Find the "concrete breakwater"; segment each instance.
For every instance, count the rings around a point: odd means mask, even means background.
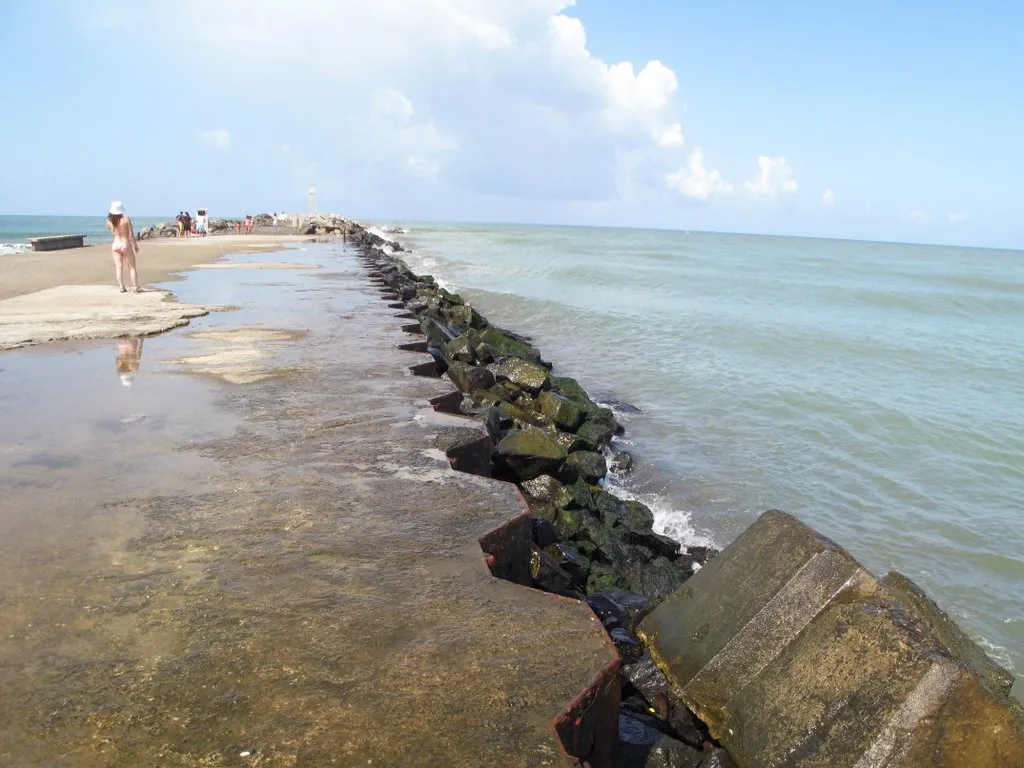
[[[621,656],[620,765],[698,765],[700,760],[728,761],[715,739],[729,747],[739,765],[1024,765],[1020,712],[1008,696],[1010,678],[976,647],[907,580],[888,576],[881,586],[845,553],[830,543],[823,558],[855,563],[832,571],[801,570],[822,552],[812,551],[794,567],[781,553],[790,542],[822,539],[798,524],[762,537],[763,551],[729,549],[695,580],[701,587],[684,586],[697,564],[704,564],[713,552],[683,552],[677,543],[653,533],[651,512],[644,505],[615,498],[599,485],[610,460],[628,466],[631,457],[609,453],[610,440],[620,429],[612,412],[595,404],[573,379],[556,376],[528,339],[495,327],[458,296],[440,288],[430,276],[415,276],[395,254],[402,248],[366,231],[355,236],[385,298],[415,321],[405,329],[418,337],[406,347],[432,353],[433,363],[416,366],[417,374],[447,376],[458,390],[435,406],[481,419],[488,435],[448,449],[453,467],[516,482],[532,510],[533,544],[529,553],[529,582],[541,589],[586,600],[602,620]],[[810,693],[794,675],[776,675],[775,687],[761,686],[762,701],[735,695],[755,678],[764,683],[775,671],[771,664],[802,636],[801,657],[813,667],[817,658],[837,664],[860,658],[863,673],[854,680],[833,680],[827,667]],[[693,613],[679,607],[693,600],[707,607],[731,602],[736,616],[746,616],[740,626],[780,623],[794,628],[791,636],[763,633],[731,644],[726,632],[714,653],[700,652],[701,636],[715,636],[714,610]],[[805,640],[834,603],[854,605],[854,613],[811,642]],[[697,687],[688,685],[702,668],[724,668],[726,678],[746,681],[735,691],[708,672]],[[790,595],[783,589],[801,574],[814,598],[796,589]],[[868,646],[843,643],[850,631],[868,634]],[[885,614],[867,629],[857,626],[855,616]],[[759,727],[736,728],[737,719],[751,721],[758,708],[762,715]],[[699,667],[679,674],[682,658]],[[845,578],[829,589],[830,578],[841,572]],[[924,664],[923,659],[942,658],[939,667]],[[770,516],[758,531],[773,530]],[[973,732],[979,744],[964,741]],[[775,586],[757,591],[757,583]],[[821,706],[807,707],[808,697]]]

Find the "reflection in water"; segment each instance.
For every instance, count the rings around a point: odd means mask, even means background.
[[[139,369],[143,350],[144,337],[126,337],[118,340],[118,354],[115,364],[116,370],[120,377],[122,384],[126,387],[131,386]]]

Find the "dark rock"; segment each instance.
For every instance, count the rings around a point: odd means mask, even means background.
[[[566,486],[571,498],[570,507],[580,509],[587,509],[593,507],[593,493],[590,486],[582,480],[578,480]]]
[[[681,545],[675,539],[650,531],[644,532],[628,531],[625,537],[626,541],[649,549],[653,554],[667,558],[679,567],[676,561],[679,555]],[[692,573],[692,568],[688,571],[682,567],[683,572]]]
[[[671,686],[667,678],[648,653],[644,653],[641,657],[622,666],[622,673],[624,677],[644,698],[651,707],[667,716],[670,708],[668,702],[673,695]]]
[[[596,444],[576,434],[559,431],[552,432],[553,438],[569,452],[584,450],[592,451],[596,449]]]
[[[474,308],[467,304],[458,304],[449,308],[445,314],[446,318],[450,321],[453,326],[465,332],[470,329],[481,329],[487,327],[487,322]]]
[[[443,350],[444,356],[448,362],[455,361],[471,364],[475,361],[475,355],[468,339],[464,336],[459,336],[445,343]]]
[[[483,363],[491,363],[501,356],[499,351],[491,345],[484,343],[474,344],[474,350],[477,360]]]
[[[594,405],[585,391],[576,380],[570,377],[552,377],[551,384],[553,389],[575,403],[584,405],[588,407],[593,407]]]
[[[614,426],[588,419],[577,429],[577,434],[597,445],[606,445],[614,435]]]
[[[556,530],[563,539],[572,539],[578,535],[582,527],[582,516],[578,510],[566,509],[562,509],[558,511],[554,522]]]
[[[447,373],[451,381],[460,391],[468,393],[489,388],[494,385],[494,375],[484,367],[470,366],[465,363],[455,361],[450,364]]]
[[[516,357],[506,357],[488,367],[494,374],[496,379],[508,381],[523,389],[533,392],[537,392],[549,385],[549,377],[546,369],[538,364]]]
[[[621,451],[613,454],[612,460],[610,464],[611,471],[619,473],[626,473],[632,470],[634,466],[634,458],[628,451]]]
[[[421,319],[420,325],[427,338],[429,345],[441,348],[450,341],[459,336],[458,332],[450,328],[435,318],[428,317]]]
[[[652,607],[649,600],[644,596],[620,590],[610,590],[601,592],[589,594],[586,600],[590,607],[601,620],[605,628],[620,626],[634,633],[639,623]]]
[[[737,764],[725,750],[720,748],[715,748],[710,752],[705,754],[703,759],[698,768],[739,768]]]
[[[573,431],[582,423],[585,413],[582,407],[559,393],[548,391],[544,391],[539,393],[538,400],[541,411],[547,416],[561,429]]]
[[[576,451],[569,454],[563,467],[561,479],[566,482],[574,482],[578,479],[592,485],[596,484],[607,472],[605,458],[600,453],[585,451]]]
[[[642,567],[630,567],[625,575],[631,591],[641,594],[659,602],[667,597],[685,582],[687,575],[673,565],[671,561],[664,557],[659,557]]]
[[[558,594],[564,594],[572,591],[573,581],[572,576],[560,567],[552,557],[538,548],[532,547],[530,557],[530,572],[536,586],[546,591]]]
[[[693,556],[698,563],[702,565],[706,564],[712,558],[719,554],[719,550],[713,547],[695,546],[687,547],[687,554]]]
[[[615,627],[608,631],[609,636],[619,653],[624,663],[639,658],[643,652],[643,648],[639,642],[628,630],[623,627]]]
[[[669,714],[667,721],[675,736],[685,743],[696,748],[702,748],[712,740],[706,726],[689,708],[678,699],[673,692],[666,697],[669,703]]]
[[[623,517],[623,522],[629,530],[639,532],[651,530],[654,522],[654,515],[652,510],[641,502],[634,500],[626,500],[621,503],[625,513]]]
[[[626,588],[625,580],[610,566],[604,563],[592,562],[587,581],[587,593],[589,594],[606,590],[612,590]]]
[[[699,768],[704,754],[665,734],[651,724],[649,720],[630,712],[620,712],[619,721],[619,753],[617,763],[618,768]]]
[[[594,506],[603,524],[608,527],[613,527],[620,526],[625,515],[625,509],[621,500],[603,489],[593,494],[593,500]]]
[[[563,543],[555,543],[544,549],[555,561],[559,566],[576,579],[585,581],[590,569],[590,561],[583,557],[575,548]]]
[[[501,438],[501,419],[499,411],[496,407],[489,407],[484,411],[480,415],[492,443],[497,444]]]
[[[497,385],[492,386],[484,389],[477,389],[472,392],[472,397],[476,401],[489,406],[499,404],[510,400],[511,396],[505,388]]]
[[[516,402],[498,402],[499,413],[503,421],[511,423],[516,429],[540,428],[553,438],[553,433],[549,431],[550,423],[546,417],[538,411],[518,404],[524,401],[520,400]]]
[[[541,475],[522,483],[522,490],[529,496],[542,502],[562,508],[566,507],[572,502],[572,497],[564,485],[554,478],[548,475]]]
[[[543,550],[550,546],[559,542],[559,537],[551,521],[541,518],[534,518],[532,530],[533,540],[537,547]]]
[[[533,479],[542,474],[555,474],[567,457],[565,450],[542,431],[537,429],[510,431],[498,444],[495,449],[495,462],[511,471],[521,481]]]

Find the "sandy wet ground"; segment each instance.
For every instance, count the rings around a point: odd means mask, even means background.
[[[319,270],[202,270],[174,286],[182,302],[237,305],[237,310],[200,318],[188,329],[134,343],[131,339],[40,347],[0,355],[0,639],[0,766],[546,765],[559,763],[550,720],[612,656],[587,607],[492,579],[475,540],[522,509],[511,487],[450,471],[436,441],[455,427],[424,409],[425,398],[449,390],[446,382],[409,377],[406,368],[420,357],[397,349],[401,323],[363,280],[352,255],[321,245],[274,256],[274,260],[322,264]]]
[[[31,252],[5,255],[2,262],[3,278],[0,282],[0,300],[61,285],[116,285],[110,244],[98,244],[82,248],[47,252]],[[233,253],[277,250],[285,243],[310,239],[304,236],[288,235],[225,235],[193,238],[141,240],[138,258],[139,283],[144,286],[175,279],[176,274],[195,265],[213,262],[225,255]]]

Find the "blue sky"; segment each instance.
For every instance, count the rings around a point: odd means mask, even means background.
[[[208,205],[215,215],[303,209],[310,184],[319,188],[320,207],[364,219],[498,221],[639,226],[1024,247],[1024,224],[1016,187],[1024,159],[1024,5],[1011,2],[695,2],[639,0],[352,0],[329,4],[300,0],[96,0],[42,0],[0,3],[0,47],[6,55],[0,85],[6,116],[0,124],[0,212],[85,215],[119,197],[137,215],[172,215],[184,206]]]

